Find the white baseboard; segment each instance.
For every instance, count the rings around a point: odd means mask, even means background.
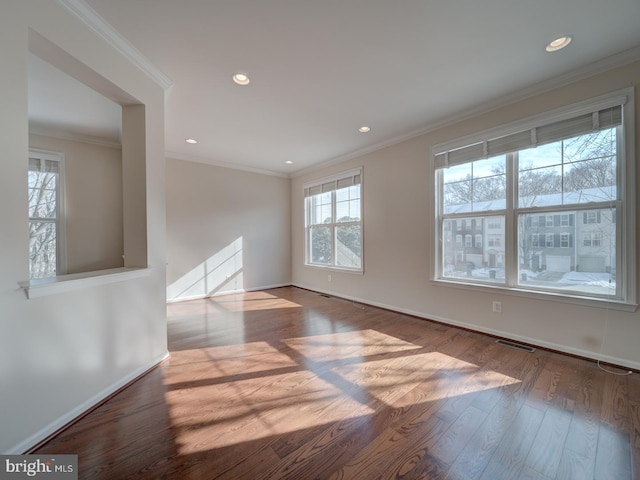
[[[270,289],[291,286],[291,283],[282,283],[280,284],[276,284],[254,287],[216,292],[212,294],[203,294],[187,296],[182,296],[174,298],[167,298],[166,302],[169,303],[181,302],[191,300],[195,300],[215,297],[232,294],[243,293]]]
[[[308,286],[301,284],[293,284],[293,286],[365,304],[382,308],[396,312],[402,313],[427,320],[431,320],[450,325],[461,327],[466,329],[536,346],[568,354],[608,363],[626,368],[630,368],[636,370],[640,370],[640,363],[595,352],[580,349],[545,341],[540,339],[527,337],[504,331],[493,329],[470,323],[462,322],[444,317],[437,316],[400,307],[373,301],[372,300],[346,295],[340,293]]]
[[[290,283],[283,283],[281,284],[274,284],[261,287],[254,287],[246,289],[247,292],[258,291],[271,289],[285,287],[293,285]]]
[[[168,351],[157,357],[101,391],[66,414],[52,422],[37,432],[16,445],[4,453],[8,454],[22,454],[30,449],[73,421],[120,389],[157,365],[169,356]]]

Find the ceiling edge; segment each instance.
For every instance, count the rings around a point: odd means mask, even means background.
[[[640,45],[572,70],[566,73],[538,83],[525,88],[482,103],[475,107],[433,122],[421,128],[370,146],[336,157],[327,160],[309,167],[293,172],[290,176],[294,178],[309,174],[329,166],[359,157],[408,140],[446,127],[491,111],[526,99],[580,80],[585,79],[618,67],[640,60]]]
[[[70,141],[94,145],[112,148],[121,149],[122,147],[121,143],[118,141],[95,136],[78,133],[30,122],[29,125],[29,134],[44,136],[57,139]]]
[[[177,160],[188,161],[201,164],[243,171],[264,175],[286,178],[290,178],[292,176],[288,173],[278,172],[270,170],[257,168],[244,165],[221,161],[214,160],[204,157],[193,156],[169,151],[165,151],[165,158],[169,158]]]
[[[94,10],[83,0],[58,0],[58,2],[79,19],[115,49],[129,60],[166,91],[173,85],[172,80],[160,70]]]

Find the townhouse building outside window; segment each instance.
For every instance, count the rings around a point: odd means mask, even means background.
[[[357,272],[363,272],[362,225],[362,169],[360,168],[304,185],[305,211],[305,265]]]
[[[533,294],[551,294],[579,300],[604,300],[621,304],[635,304],[635,208],[632,119],[633,115],[633,88],[618,92],[436,146],[433,150],[435,190],[435,252],[434,279],[438,281],[505,288]],[[451,241],[443,232],[451,231],[451,224],[462,227],[458,235],[475,234],[483,239],[472,246]],[[469,226],[473,224],[480,230],[472,231]]]

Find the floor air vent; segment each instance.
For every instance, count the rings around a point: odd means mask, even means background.
[[[499,344],[513,348],[532,353],[535,352],[535,348],[515,343],[510,341],[504,340],[498,339],[500,340],[496,340],[496,343]]]

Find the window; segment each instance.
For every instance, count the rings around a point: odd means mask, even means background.
[[[540,246],[539,243],[539,235],[535,234],[534,234],[530,236],[529,243],[532,246],[530,247],[536,248]]]
[[[598,212],[584,212],[583,215],[583,223],[588,224],[593,224],[600,223],[601,221],[600,213]]]
[[[635,229],[632,149],[633,141],[629,119],[633,117],[633,89],[622,91],[434,147],[434,167],[436,187],[436,224],[435,279],[464,283],[498,285],[504,288],[556,294],[573,297],[603,299],[632,304],[635,300]],[[444,241],[443,225],[463,219],[469,223],[482,218],[489,232],[484,246],[477,251],[460,250],[459,245]],[[472,261],[479,268],[464,273],[450,266],[454,260],[460,262]],[[494,272],[497,265],[502,265],[503,271]]]
[[[546,238],[545,242],[545,246],[550,248],[553,247],[554,247],[554,234],[550,233],[547,233],[545,236]]]
[[[488,228],[491,229],[498,229],[502,228],[502,226],[499,219],[497,219],[493,217],[491,217],[488,222]]]
[[[304,185],[305,207],[305,224],[306,228],[305,243],[305,265],[311,265],[357,271],[362,271],[362,206],[361,202],[362,186],[362,171],[359,169],[348,172],[310,184]]]
[[[62,191],[62,155],[35,151],[30,151],[28,169],[28,204],[29,226],[29,255],[30,279],[41,278],[56,276],[63,272],[63,264]]]
[[[602,245],[602,233],[600,232],[593,232],[592,237],[592,246],[599,247]]]
[[[586,247],[600,247],[602,244],[602,232],[596,232],[584,232],[583,237],[583,245]]]

